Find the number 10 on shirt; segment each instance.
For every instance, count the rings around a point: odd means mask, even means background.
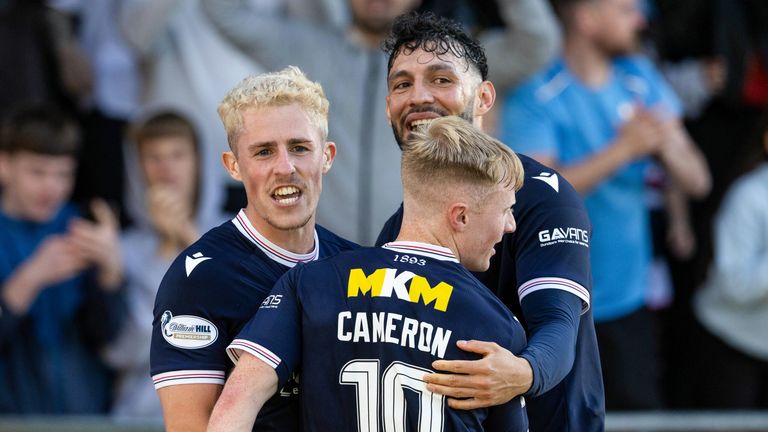
[[[341,385],[354,385],[356,393],[359,432],[379,432],[379,395],[383,403],[380,410],[383,421],[383,432],[404,432],[406,423],[405,389],[412,391],[419,395],[419,406],[411,409],[418,409],[418,432],[438,432],[443,430],[445,397],[428,391],[422,377],[432,371],[402,362],[392,362],[379,378],[379,360],[357,359],[349,362],[340,370],[339,381]]]

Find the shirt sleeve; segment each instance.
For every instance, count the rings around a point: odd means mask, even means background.
[[[538,396],[548,391],[560,382],[570,371],[573,365],[582,303],[579,298],[567,292],[560,290],[543,290],[531,294],[522,305],[523,311],[529,330],[528,346],[519,354],[529,362],[533,371],[534,381],[526,396]]]
[[[522,306],[528,294],[542,290],[555,289],[572,294],[582,300],[582,312],[586,312],[590,305],[590,292],[591,280],[589,246],[591,227],[586,211],[583,207],[556,206],[548,206],[519,224],[515,262],[517,271],[518,295]]]
[[[211,260],[208,266],[201,265],[189,275],[185,274],[183,254],[169,269],[160,285],[155,303],[150,358],[152,378],[156,389],[178,384],[224,384],[226,372],[230,365],[225,352],[226,345],[232,335],[228,317],[236,308],[237,302],[227,300],[227,286],[236,282],[231,272],[216,266],[216,260]]]
[[[302,333],[301,318],[302,314],[301,307],[297,294],[297,287],[302,265],[291,270],[280,278],[271,293],[264,301],[257,312],[227,348],[226,352],[232,361],[237,363],[243,351],[253,355],[275,369],[279,380],[279,388],[283,387],[291,377],[293,371],[298,369],[301,359],[301,347]]]
[[[529,361],[534,373],[534,383],[527,396],[538,396],[555,386],[570,372],[574,361],[580,316],[589,309],[591,296],[590,248],[591,228],[589,218],[579,196],[571,186],[561,178],[558,192],[548,191],[547,197],[541,199],[519,224],[516,234],[515,263],[517,278],[517,290],[523,316],[527,325],[529,341],[521,355]],[[541,181],[528,177],[526,181]]]

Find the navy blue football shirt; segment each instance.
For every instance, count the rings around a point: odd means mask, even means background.
[[[521,354],[531,365],[534,371],[534,384],[527,394],[527,407],[531,430],[557,432],[566,430],[592,432],[604,430],[604,394],[597,342],[590,308],[591,278],[589,251],[591,225],[581,197],[566,180],[555,171],[524,155],[518,153],[524,169],[525,177],[523,186],[517,193],[514,207],[517,229],[514,233],[506,234],[496,248],[489,271],[475,275],[496,294],[520,318],[529,336],[528,346]],[[377,241],[378,246],[395,239],[399,233],[403,211],[402,206],[385,224]],[[577,340],[576,344],[564,344],[564,340]]]
[[[258,309],[280,277],[297,263],[310,261],[358,247],[353,243],[345,240],[317,225],[315,233],[315,249],[307,254],[294,254],[272,243],[255,230],[242,209],[235,218],[209,231],[183,252],[172,264],[160,285],[155,302],[151,354],[151,375],[156,389],[167,386],[194,383],[224,384],[226,375],[233,368],[224,350]],[[297,430],[298,406],[297,388],[289,384],[268,402],[256,422],[255,430],[284,431]]]
[[[503,405],[486,409],[463,411],[449,408],[445,397],[426,391],[423,375],[431,372],[431,363],[438,359],[475,359],[480,357],[456,348],[457,340],[480,339],[493,341],[517,354],[525,347],[526,341],[522,326],[498,298],[461,265],[449,249],[417,242],[392,242],[380,248],[365,248],[294,268],[284,276],[253,318],[227,349],[235,362],[244,350],[275,368],[282,386],[301,366],[302,424],[306,431],[328,432],[393,430],[432,431],[527,431],[527,421],[523,397],[518,397]]]

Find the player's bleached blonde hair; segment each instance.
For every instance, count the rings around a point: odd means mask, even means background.
[[[451,191],[445,190],[436,190],[436,186],[442,185],[446,187],[464,185],[473,191],[473,197],[481,201],[489,187],[497,185],[517,191],[522,187],[524,175],[522,164],[516,154],[507,146],[477,128],[465,120],[455,116],[436,118],[426,127],[416,132],[403,146],[401,170],[403,184],[406,194],[412,194],[419,199],[439,199],[441,195],[446,195]]]
[[[328,117],[329,103],[320,84],[309,80],[299,68],[294,66],[289,66],[281,71],[249,76],[242,80],[238,85],[228,92],[218,107],[218,112],[226,131],[230,149],[235,150],[235,144],[243,130],[243,120],[242,113],[248,109],[283,106],[294,104],[300,105],[306,113],[311,124],[319,129],[323,142],[328,136]]]

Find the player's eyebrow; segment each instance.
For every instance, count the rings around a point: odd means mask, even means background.
[[[431,73],[445,71],[454,72],[455,68],[451,63],[445,62],[441,62],[437,63],[431,64],[427,67],[427,72]],[[398,78],[405,77],[411,77],[413,76],[409,71],[404,69],[400,69],[390,74],[388,78],[388,83]]]

